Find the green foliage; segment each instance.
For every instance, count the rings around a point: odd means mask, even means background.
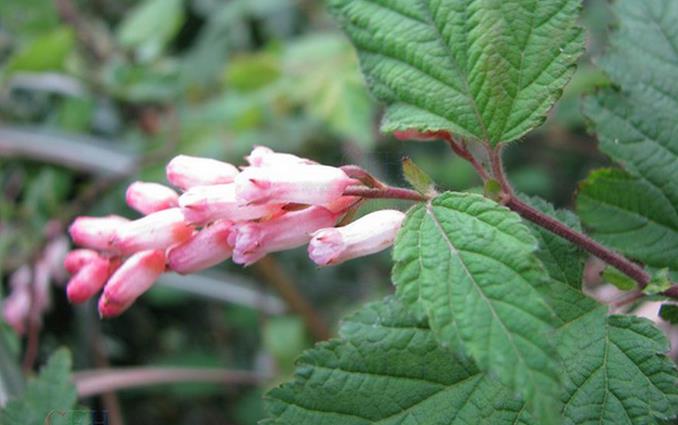
[[[321,424],[327,425],[410,424],[444,425],[473,423],[484,424],[534,424],[522,403],[488,374],[482,372],[466,357],[457,350],[441,346],[428,324],[426,315],[420,308],[408,309],[395,299],[388,299],[384,302],[371,304],[344,320],[339,338],[319,345],[302,355],[298,362],[295,380],[268,393],[268,410],[273,417],[262,424],[280,425]]]
[[[553,358],[554,348],[550,339],[554,317],[540,293],[544,278],[543,269],[534,255],[538,243],[516,214],[479,195],[454,193],[446,193],[424,205],[420,205],[411,210],[395,245],[393,279],[401,298],[409,304],[422,303],[429,317],[432,330],[442,343],[468,352],[483,370],[492,370],[509,386],[522,394],[544,413],[555,410],[555,396],[557,384],[557,365]]]
[[[401,1],[331,0],[332,12],[357,48],[364,73],[372,91],[377,98],[389,106],[381,130],[388,131],[414,129],[425,131],[446,130],[459,135],[496,144],[517,139],[541,123],[573,72],[575,63],[583,48],[583,33],[576,25],[580,0],[514,0],[506,1],[484,0]]]
[[[600,306],[581,292],[581,284],[584,264],[582,254],[575,246],[542,228],[530,225],[541,244],[537,255],[545,265],[551,280],[547,290],[549,302],[558,317],[557,350],[561,366],[563,424],[656,424],[658,419],[678,416],[678,377],[675,366],[664,354],[669,348],[665,336],[647,320],[624,316],[608,316],[606,307]],[[578,218],[569,212],[555,210],[548,203],[534,198],[528,201],[543,213],[553,216],[574,229],[580,229]]]
[[[61,349],[53,354],[46,365],[42,369],[39,376],[29,381],[25,391],[20,398],[10,401],[0,413],[0,422],[4,425],[41,425],[48,423],[55,425],[85,425],[89,419],[88,412],[79,411],[75,409],[76,397],[76,391],[70,377],[71,361],[70,353],[66,349]]]
[[[678,72],[678,35],[674,23],[678,16],[678,3],[671,0],[656,0],[639,2],[632,0],[619,0],[613,6],[618,19],[618,28],[611,37],[612,46],[600,62],[600,66],[621,89],[620,91],[610,89],[604,90],[584,102],[584,112],[593,123],[599,137],[601,150],[624,166],[626,173],[618,170],[601,170],[594,172],[582,186],[578,200],[578,211],[585,224],[592,229],[595,238],[629,256],[654,267],[669,267],[673,270],[678,269],[678,257],[674,254],[678,248],[678,141],[675,135],[675,118],[678,113],[678,83],[674,77]]]
[[[464,283],[459,278],[452,287],[443,277],[436,280],[432,265],[437,260],[441,270],[454,267],[434,255],[439,237],[426,232],[427,220],[422,214],[433,214],[443,225],[455,222],[460,229],[474,228],[474,232],[465,236],[460,232],[449,235],[456,247],[468,239],[481,253],[488,240],[500,247],[507,243],[502,239],[514,233],[515,252],[526,248],[544,263],[550,282],[539,290],[554,312],[556,351],[553,356],[561,366],[556,386],[562,419],[553,422],[567,424],[657,424],[678,414],[678,380],[675,366],[663,355],[668,349],[667,339],[648,320],[627,316],[607,316],[607,309],[584,295],[580,289],[585,257],[577,247],[540,227],[529,225],[540,247],[534,252],[535,242],[509,213],[474,195],[445,194],[432,202],[429,213],[424,206],[413,210],[398,241],[395,256],[398,262],[393,276],[399,285],[443,286],[453,292]],[[382,424],[420,423],[443,425],[463,423],[496,424],[544,424],[531,415],[529,406],[516,397],[513,391],[496,380],[496,374],[485,372],[465,355],[461,344],[442,341],[433,324],[436,319],[423,298],[421,302],[408,306],[395,299],[370,305],[344,321],[339,339],[318,345],[299,359],[295,380],[269,392],[268,408],[272,417],[266,424]],[[542,199],[525,199],[543,213],[554,216],[574,229],[580,229],[578,218],[568,211],[557,211]],[[449,204],[465,200],[472,206],[474,226],[462,226],[459,217],[451,217]],[[407,303],[425,296],[426,289],[411,289],[404,297]],[[535,294],[527,294],[519,305],[528,307]],[[505,232],[488,235],[486,227],[501,229]],[[482,328],[470,326],[473,332],[482,333]],[[416,253],[425,249],[431,258]],[[503,214],[509,216],[490,226]],[[487,274],[500,274],[495,269]]]

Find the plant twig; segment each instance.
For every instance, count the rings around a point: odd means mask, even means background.
[[[487,147],[494,176],[500,184],[503,192],[502,197],[503,203],[509,208],[528,220],[571,242],[632,278],[638,283],[640,289],[644,288],[649,284],[651,277],[643,268],[616,252],[595,241],[586,235],[575,230],[555,219],[539,211],[525,203],[516,196],[505,174],[501,157],[501,146],[494,148]]]
[[[479,175],[483,182],[487,182],[490,178],[490,177],[485,168],[475,157],[468,149],[465,143],[455,140],[452,136],[448,134],[446,140],[451,148],[456,154],[470,163]]]
[[[263,383],[267,378],[255,372],[208,368],[183,368],[161,367],[140,367],[134,368],[100,369],[74,372],[73,378],[79,397],[83,398],[98,395],[109,392],[155,385],[182,382],[205,382],[244,385],[257,385]]]

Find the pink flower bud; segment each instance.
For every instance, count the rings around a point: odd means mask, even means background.
[[[167,180],[174,186],[184,190],[196,186],[230,183],[238,173],[238,169],[231,164],[207,158],[194,157],[185,155],[179,155],[170,161],[166,168]]]
[[[308,165],[317,164],[316,162],[290,154],[284,153],[278,153],[264,146],[257,146],[251,151],[250,155],[245,158],[250,165],[254,167],[262,167],[281,166],[299,164],[304,164]]]
[[[313,205],[327,204],[341,197],[346,187],[357,182],[347,176],[340,168],[319,165],[289,164],[291,165],[268,167],[248,167],[239,174],[235,180],[237,201],[242,205],[271,203],[295,203]]]
[[[193,187],[180,196],[179,201],[183,214],[187,221],[197,224],[204,224],[219,219],[224,219],[232,221],[244,221],[257,219],[275,214],[280,211],[281,207],[277,205],[262,205],[240,206],[236,201],[235,188],[235,184],[220,184],[222,185],[201,186]]]
[[[367,215],[343,227],[322,229],[314,233],[308,247],[309,256],[315,263],[322,266],[339,264],[351,259],[376,253],[385,249],[392,245],[405,217],[404,213],[394,210],[381,210]]]
[[[236,230],[229,239],[229,243],[234,247],[233,259],[234,263],[249,265],[254,263],[269,253],[295,248],[306,244],[310,239],[312,233],[321,228],[333,226],[340,215],[321,207],[316,206],[301,210],[289,212],[268,221],[260,223],[244,223],[236,226]]]
[[[178,194],[170,188],[160,184],[154,183],[148,183],[137,181],[129,186],[126,192],[126,201],[129,206],[139,212],[145,215],[177,206]]]
[[[180,208],[171,208],[150,214],[142,218],[127,223],[119,227],[111,243],[116,249],[125,254],[129,254],[145,250],[154,249],[164,249],[187,240],[193,234],[193,228],[186,222]]]
[[[90,217],[82,216],[77,218],[69,228],[69,232],[73,241],[77,245],[96,250],[107,251],[112,249],[111,242],[117,229],[129,221],[125,218],[113,215],[103,217]]]
[[[2,307],[2,314],[4,319],[17,333],[21,334],[25,333],[26,323],[30,314],[31,302],[30,286],[31,274],[29,266],[23,266],[14,272],[10,278],[11,293],[4,301]]]
[[[422,131],[411,129],[410,130],[398,131],[394,131],[393,134],[398,140],[406,141],[410,140],[419,141],[425,141],[446,140],[450,139],[451,135],[447,132],[442,130],[436,131]]]
[[[68,253],[64,261],[64,266],[67,271],[72,275],[76,274],[81,268],[95,259],[99,258],[99,254],[95,251],[86,249],[76,249]]]
[[[212,223],[195,234],[192,238],[185,242],[172,248],[169,252],[168,257],[168,264],[170,269],[180,274],[188,274],[209,268],[226,260],[231,257],[233,251],[232,247],[228,244],[228,239],[233,229],[233,223],[223,220]]]
[[[111,276],[98,303],[98,308],[100,316],[105,318],[117,316],[129,308],[136,299],[150,288],[165,270],[165,253],[161,250],[148,250],[134,254]]]
[[[104,285],[119,263],[118,259],[111,260],[98,256],[85,263],[79,270],[70,280],[67,285],[67,296],[70,302],[76,304],[83,303],[96,294]]]

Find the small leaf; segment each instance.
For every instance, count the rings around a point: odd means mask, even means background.
[[[71,358],[68,350],[62,349],[53,354],[46,365],[42,368],[38,377],[30,380],[25,391],[20,398],[10,401],[0,413],[0,422],[4,425],[42,425],[46,423],[57,425],[84,425],[86,416],[82,411],[74,410],[76,399],[76,390],[70,378]]]
[[[484,185],[484,192],[485,196],[495,201],[495,202],[499,202],[500,196],[502,189],[501,184],[497,180],[493,179],[488,179]]]
[[[547,112],[560,95],[563,87],[573,74],[575,62],[583,50],[583,33],[576,24],[581,0],[507,0],[501,1],[471,0],[406,1],[400,0],[331,0],[332,12],[357,49],[365,77],[374,95],[388,106],[381,130],[388,132],[403,130],[435,131],[444,130],[468,138],[487,141],[493,144],[515,140],[543,122]]]
[[[632,279],[626,275],[617,270],[616,268],[607,266],[603,272],[602,276],[605,281],[606,282],[611,284],[623,291],[628,291],[632,290],[636,288],[636,282]]]
[[[668,322],[674,325],[678,323],[678,305],[674,304],[663,304],[659,311],[659,315],[663,320]]]
[[[534,252],[537,248],[537,242],[518,215],[479,195],[462,193],[445,193],[425,205],[418,205],[411,210],[395,244],[393,278],[399,296],[409,304],[422,304],[428,316],[432,330],[442,343],[454,347],[460,346],[474,358],[481,369],[492,371],[506,384],[520,393],[546,416],[545,409],[554,412],[558,381],[551,336],[555,317],[540,294],[546,275]]]
[[[672,284],[671,279],[668,268],[663,268],[654,273],[648,285],[644,290],[647,294],[652,295],[659,294],[671,288]]]
[[[435,193],[435,186],[432,180],[428,174],[418,166],[411,159],[406,157],[402,161],[403,173],[405,178],[411,186],[421,194],[424,195],[431,195]]]

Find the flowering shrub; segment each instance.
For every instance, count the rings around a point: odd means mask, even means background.
[[[175,189],[157,183],[135,182],[125,194],[128,205],[145,216],[134,220],[117,216],[77,218],[68,230],[77,248],[67,255],[64,265],[72,275],[66,290],[70,302],[81,303],[101,292],[97,310],[105,319],[122,314],[164,273],[192,274],[227,260],[249,267],[269,254],[307,245],[310,261],[328,267],[392,247],[394,296],[366,305],[343,321],[336,338],[319,344],[299,357],[294,378],[267,393],[268,425],[463,424],[664,424],[678,417],[678,376],[665,335],[651,321],[620,313],[623,306],[650,299],[662,303],[661,319],[676,324],[678,256],[678,30],[678,3],[674,0],[615,0],[613,7],[617,21],[608,51],[598,63],[608,82],[583,100],[583,110],[600,142],[600,149],[620,167],[595,170],[578,188],[575,211],[557,210],[549,202],[517,192],[505,172],[503,150],[542,124],[569,81],[586,46],[578,23],[581,0],[329,0],[330,11],[355,48],[369,90],[385,107],[381,130],[403,142],[442,143],[474,169],[483,186],[469,192],[443,190],[411,160],[403,160],[403,172],[411,188],[392,187],[356,165],[333,166],[255,146],[242,168],[212,159],[178,156],[167,164],[167,180]],[[585,261],[590,256],[605,263],[604,278],[627,293],[605,305],[582,289]],[[27,314],[26,277],[18,271],[4,314],[18,328]],[[354,218],[362,203],[372,199],[397,199],[414,203],[406,212],[389,209]]]

